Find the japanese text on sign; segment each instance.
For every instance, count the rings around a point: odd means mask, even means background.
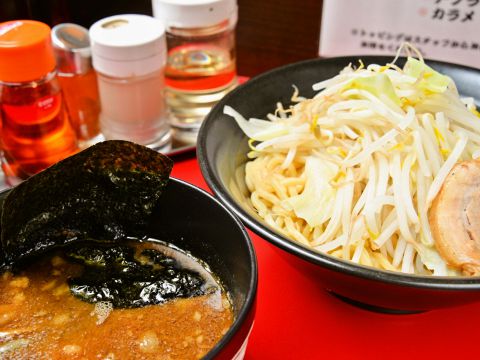
[[[419,49],[426,58],[453,62],[480,68],[480,39],[476,35],[480,29],[480,0],[405,0],[401,1],[387,0],[324,0],[323,16],[319,52],[320,56],[332,56],[370,54],[394,54],[402,42],[409,42]]]

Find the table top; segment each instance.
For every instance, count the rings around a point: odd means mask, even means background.
[[[299,261],[258,236],[249,231],[258,258],[259,276],[255,324],[249,340],[245,360],[294,359],[398,359],[436,358],[441,359],[452,357],[456,359],[470,358],[479,352],[477,345],[477,330],[480,323],[480,303],[408,315],[393,315],[376,313],[353,306],[340,300],[324,290],[319,283],[303,274],[298,267]],[[172,176],[186,181],[207,190],[208,186],[202,176],[195,154],[176,158]]]

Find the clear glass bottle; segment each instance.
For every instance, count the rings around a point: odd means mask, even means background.
[[[166,81],[166,95],[170,122],[176,139],[184,143],[195,143],[198,131],[204,118],[213,106],[227,93],[237,85],[235,45],[235,28],[237,20],[237,7],[236,0],[188,0],[180,2],[171,0],[152,0],[154,16],[162,20],[166,24],[168,56],[165,73]]]
[[[171,147],[171,136],[166,109],[164,93],[165,88],[164,75],[166,59],[166,44],[164,27],[160,21],[151,17],[143,15],[118,15],[103,19],[94,24],[89,30],[91,42],[93,65],[97,73],[101,107],[100,122],[101,131],[106,139],[120,139],[132,141],[162,151],[168,151]]]
[[[55,61],[50,39],[50,28],[45,24],[36,21],[20,20],[0,24],[0,103],[2,166],[8,183],[12,185],[40,171],[77,151],[77,139],[68,119],[55,69]]]
[[[100,106],[96,74],[91,62],[91,53],[89,36],[87,28],[71,23],[64,23],[56,25],[52,29],[52,41],[57,64],[58,77],[64,96],[71,123],[77,135],[80,147],[85,148],[104,139],[100,132],[99,120]]]

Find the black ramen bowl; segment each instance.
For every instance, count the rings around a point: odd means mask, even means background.
[[[255,313],[257,282],[257,266],[255,253],[249,237],[243,225],[231,211],[206,192],[183,181],[171,178],[155,209],[146,236],[173,244],[207,263],[214,274],[216,274],[225,287],[229,294],[233,305],[234,315],[234,321],[230,328],[217,344],[208,353],[203,359],[230,359],[244,353],[250,331],[253,325]],[[8,190],[0,192],[0,205],[2,204]]]
[[[203,123],[198,137],[197,152],[202,172],[208,184],[219,199],[239,216],[246,225],[259,235],[291,255],[301,258],[306,269],[305,274],[316,277],[326,289],[344,299],[380,311],[407,312],[420,311],[463,304],[480,300],[480,278],[452,277],[433,277],[409,275],[370,268],[336,258],[313,250],[283,236],[259,217],[249,202],[244,179],[244,165],[248,160],[246,155],[249,150],[246,137],[231,117],[223,114],[223,108],[226,104],[232,107],[246,118],[252,117],[265,119],[267,114],[275,111],[277,101],[288,107],[293,92],[292,85],[297,86],[301,96],[310,97],[314,95],[312,84],[332,77],[350,63],[357,64],[360,58],[366,65],[371,63],[384,64],[393,61],[392,57],[372,56],[357,56],[303,61],[272,70],[250,80],[227,95],[213,108]],[[454,79],[461,95],[473,97],[480,100],[480,71],[472,68],[435,61],[426,61],[430,66]]]

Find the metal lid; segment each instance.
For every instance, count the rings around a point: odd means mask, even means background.
[[[57,63],[57,69],[60,75],[86,74],[91,68],[91,53],[89,33],[87,29],[79,25],[68,23],[63,23],[53,27],[51,34],[54,51]]]

